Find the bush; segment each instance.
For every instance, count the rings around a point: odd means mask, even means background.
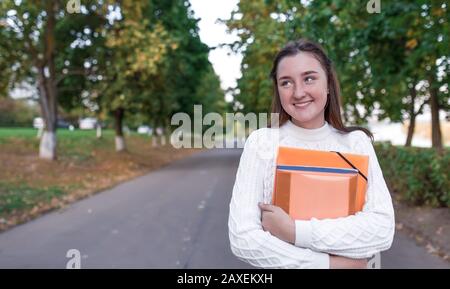
[[[426,205],[434,207],[450,207],[450,149],[446,148],[440,153],[436,150],[432,148],[402,147],[393,146],[387,143],[377,143],[375,147],[382,171],[387,183],[392,191],[400,195],[401,199],[413,205]]]
[[[33,122],[33,118],[39,115],[37,109],[29,105],[23,100],[16,100],[9,98],[0,98],[0,127],[32,127]]]

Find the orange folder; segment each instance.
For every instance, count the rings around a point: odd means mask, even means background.
[[[277,164],[274,183],[273,204],[282,208],[294,219],[301,220],[335,218],[348,216],[362,210],[365,200],[369,156],[365,155],[352,154],[285,147],[279,147],[276,164]]]

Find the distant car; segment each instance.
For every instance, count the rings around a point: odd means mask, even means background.
[[[75,129],[74,128],[74,126],[70,123],[62,119],[58,119],[57,124],[57,128],[65,128],[71,130]],[[44,127],[44,122],[42,117],[35,117],[33,121],[33,127],[37,129],[43,129]]]
[[[80,119],[79,124],[79,128],[83,130],[95,129],[97,124],[97,119],[95,118],[87,117],[89,118]]]
[[[60,128],[70,129],[73,128],[73,125],[66,121],[61,119],[60,118],[57,122],[57,127]]]
[[[142,125],[138,127],[137,132],[140,134],[146,134],[151,135],[153,130],[152,129],[152,128],[146,125]]]

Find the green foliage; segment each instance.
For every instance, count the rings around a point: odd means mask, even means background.
[[[271,69],[272,61],[276,53],[287,41],[290,35],[285,24],[271,17],[284,12],[289,13],[290,7],[281,2],[258,0],[256,1],[241,1],[238,5],[238,9],[226,23],[230,31],[236,31],[241,40],[233,44],[232,49],[243,53],[243,60],[241,66],[242,77],[238,81],[237,89],[234,93],[234,97],[237,109],[245,113],[250,112],[267,112],[270,108],[272,97],[272,86],[269,74]]]
[[[225,108],[224,93],[220,87],[220,81],[208,60],[209,48],[199,40],[197,21],[194,17],[188,1],[177,0],[165,1],[161,0],[125,1],[108,0],[106,1],[84,0],[82,13],[67,14],[64,2],[52,0],[42,2],[5,0],[0,3],[0,95],[6,95],[9,90],[24,81],[33,85],[37,83],[37,68],[41,64],[39,59],[47,46],[44,35],[46,25],[48,18],[45,12],[48,8],[47,4],[52,5],[55,15],[54,38],[55,52],[44,59],[53,59],[55,70],[51,77],[56,85],[55,93],[57,97],[59,112],[74,119],[84,116],[96,116],[103,121],[110,120],[117,108],[125,109],[125,117],[131,116],[125,124],[136,126],[143,123],[159,126],[167,127],[172,115],[177,112],[185,112],[193,114],[193,104],[203,104],[205,113],[218,110],[222,112]],[[119,17],[113,19],[110,14],[113,9]]]
[[[407,118],[410,107],[424,101],[428,91],[418,93],[418,98],[412,101],[409,90],[421,80],[429,80],[440,71],[441,77],[430,82],[432,87],[442,87],[447,83],[450,74],[449,27],[450,12],[447,1],[383,1],[380,14],[371,14],[366,11],[367,1],[320,0],[306,1],[287,0],[281,1],[240,1],[237,12],[226,22],[230,30],[238,33],[240,40],[232,46],[243,53],[242,76],[239,80],[234,99],[244,106],[242,111],[266,111],[272,95],[271,86],[267,76],[276,51],[288,41],[304,37],[322,44],[335,65],[341,84],[345,121],[360,124],[366,122],[368,116],[376,114],[381,119],[387,118],[393,121],[402,121]],[[449,92],[448,88],[438,92],[439,105],[442,109],[448,108]],[[365,112],[357,111],[356,106],[364,108]]]
[[[147,15],[151,22],[160,22],[164,28],[171,36],[177,44],[177,49],[168,51],[164,61],[152,81],[148,83],[145,89],[141,90],[142,108],[146,114],[149,122],[155,126],[162,126],[167,128],[171,117],[174,113],[183,112],[193,116],[193,104],[202,104],[204,112],[208,112],[220,108],[220,104],[224,99],[224,93],[220,87],[220,82],[208,59],[209,48],[201,42],[197,24],[198,20],[194,18],[189,2],[176,0],[153,0]]]
[[[414,205],[427,205],[435,207],[450,207],[450,149],[447,149],[440,153],[433,149],[429,148],[421,148],[399,147],[393,146],[387,143],[380,143],[375,146],[377,154],[385,179],[394,193],[400,195],[402,199]]]
[[[211,112],[223,113],[223,112],[227,111],[227,105],[224,97],[224,93],[220,86],[220,80],[214,71],[211,64],[208,64],[206,71],[203,73],[195,92],[197,99],[197,103],[202,104],[203,114]]]
[[[8,98],[0,99],[0,127],[31,127],[33,122],[34,117],[38,116],[39,113],[36,107],[32,107],[22,100],[15,100]]]

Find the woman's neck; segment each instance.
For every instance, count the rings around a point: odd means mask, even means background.
[[[317,128],[311,129],[304,128],[295,124],[289,119],[283,126],[283,130],[291,136],[301,140],[310,141],[325,141],[330,135],[332,131],[332,127],[325,120],[322,126]]]
[[[315,119],[305,122],[301,122],[291,117],[291,122],[295,125],[301,128],[308,129],[315,129],[323,127],[325,123],[325,120],[323,116],[321,116]]]

